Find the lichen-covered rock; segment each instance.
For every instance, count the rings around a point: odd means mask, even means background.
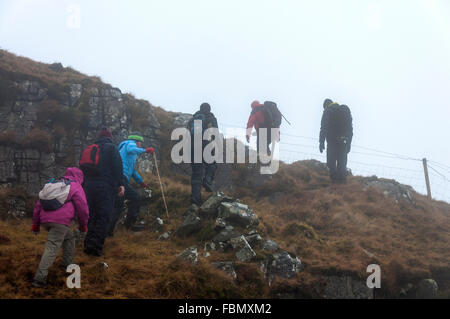
[[[256,234],[249,235],[245,236],[245,237],[247,241],[250,245],[251,247],[255,248],[261,246],[264,240],[263,239],[260,235],[256,233]]]
[[[298,257],[287,252],[282,250],[281,250],[273,254],[270,258],[269,258],[261,264],[261,269],[268,279],[270,284],[272,282],[274,277],[277,276],[288,279],[292,278],[293,276],[301,270],[301,262]]]
[[[184,260],[190,262],[195,265],[198,263],[198,254],[197,247],[195,246],[188,248],[178,255],[178,258],[182,260]]]
[[[164,223],[162,219],[161,218],[157,218],[153,221],[152,226],[152,231],[156,232],[160,232],[162,231],[164,227]]]
[[[231,277],[231,278],[236,279],[237,277],[236,271],[235,271],[233,262],[214,262],[210,264],[212,265],[212,266],[223,271]]]
[[[244,262],[250,262],[255,256],[256,258],[256,254],[251,247],[243,235],[231,239],[230,242],[233,248],[236,252],[236,256],[239,261]]]
[[[273,252],[277,251],[279,247],[277,243],[275,241],[271,240],[265,240],[262,246],[262,249],[266,251]]]
[[[218,213],[218,209],[221,203],[226,202],[230,202],[234,199],[230,197],[225,195],[221,192],[217,192],[208,198],[201,206],[199,212],[200,216],[205,217],[212,218],[216,218]]]
[[[402,200],[408,202],[415,207],[415,201],[412,194],[412,188],[409,186],[401,184],[394,180],[385,179],[374,177],[368,177],[363,179],[363,183],[368,187],[366,188],[373,187],[381,191],[384,195],[389,197],[394,198],[398,201]]]
[[[237,237],[242,235],[241,233],[235,230],[233,230],[229,231],[225,229],[220,232],[220,233],[216,235],[213,239],[214,242],[226,242],[235,237]]]
[[[238,226],[245,227],[254,226],[258,225],[259,221],[258,216],[252,212],[248,206],[237,202],[230,203],[226,202],[222,202],[219,207],[219,213],[218,217],[233,225],[233,224]]]
[[[195,204],[191,204],[185,212],[183,212],[182,217],[187,217],[189,215],[193,215],[198,216],[199,211],[199,207]]]
[[[158,240],[165,241],[163,240],[168,240],[170,237],[170,232],[166,232],[164,233],[158,237]]]
[[[192,214],[187,216],[186,216],[182,223],[178,228],[176,231],[176,235],[180,237],[185,237],[190,235],[200,230],[201,228],[201,219],[197,216],[196,216]]]

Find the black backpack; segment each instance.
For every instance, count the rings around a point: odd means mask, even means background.
[[[263,107],[262,105],[263,114],[264,112],[265,123],[264,123],[267,128],[277,128],[281,126],[282,119],[282,115],[278,108],[276,103],[274,102],[269,101],[265,101]]]
[[[350,132],[352,123],[352,119],[350,109],[347,107],[349,106],[337,104],[330,106],[329,123],[329,131],[333,137],[348,137]]]

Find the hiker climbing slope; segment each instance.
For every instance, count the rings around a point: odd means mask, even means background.
[[[345,105],[341,105],[329,99],[326,99],[323,104],[324,111],[321,122],[320,137],[320,144],[319,149],[321,154],[325,148],[325,140],[327,143],[327,162],[330,172],[330,176],[333,183],[345,183],[347,174],[347,156],[351,149],[351,145],[353,136],[353,128],[351,110]]]
[[[135,224],[138,217],[141,204],[141,199],[139,193],[130,185],[130,180],[133,179],[143,188],[148,188],[148,186],[143,180],[135,168],[138,155],[145,153],[154,153],[154,148],[150,147],[146,148],[142,148],[142,144],[145,140],[140,133],[132,133],[126,140],[119,144],[119,150],[123,165],[123,172],[124,178],[125,196],[116,198],[116,201],[114,215],[109,227],[108,235],[113,236],[114,229],[123,209],[125,200],[127,200],[128,213],[125,222],[125,227],[132,231],[143,231],[143,226]]]
[[[49,182],[40,193],[40,197],[35,206],[33,213],[33,219],[32,232],[36,234],[39,233],[41,224],[48,232],[48,237],[43,254],[32,284],[35,287],[45,287],[47,284],[47,278],[49,269],[55,261],[61,247],[63,248],[62,261],[62,265],[64,268],[73,263],[75,248],[75,239],[70,226],[71,221],[77,216],[80,232],[85,233],[89,217],[89,211],[84,191],[81,185],[84,177],[82,171],[75,167],[66,168],[66,173],[61,180]]]
[[[203,157],[203,151],[205,147],[209,142],[205,140],[200,141],[202,155],[201,160],[197,163],[195,163],[194,153],[194,132],[197,124],[200,124],[199,130],[201,136],[208,128],[218,128],[217,119],[211,111],[211,106],[207,103],[202,103],[199,111],[196,112],[188,124],[188,128],[191,133],[191,137],[192,141],[191,146],[191,166],[192,170],[191,185],[191,203],[201,205],[201,188],[204,187],[207,192],[213,192],[213,183],[217,167],[215,162],[211,163],[207,163]]]
[[[124,180],[122,172],[122,162],[116,146],[113,141],[111,132],[104,127],[98,134],[98,138],[94,144],[90,145],[83,151],[80,163],[80,167],[85,174],[85,179],[84,186],[91,216],[88,226],[88,231],[84,243],[84,252],[89,255],[100,256],[103,254],[103,247],[114,208],[115,195],[123,196],[124,190]]]
[[[271,129],[274,128],[276,129],[276,137],[279,142],[280,136],[281,114],[278,109],[276,103],[268,101],[264,102],[264,104],[260,104],[259,101],[252,101],[251,106],[252,110],[248,120],[247,126],[246,137],[248,143],[250,142],[250,138],[253,127],[255,128],[257,136],[257,153],[260,154],[260,147],[263,146],[266,153],[261,153],[265,155],[271,155],[270,145],[272,142],[272,138]],[[265,142],[261,140],[262,130],[266,130],[266,134],[267,138]]]

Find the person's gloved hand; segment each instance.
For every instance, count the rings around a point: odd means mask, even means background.
[[[144,182],[142,182],[141,184],[140,182],[140,187],[143,188],[149,188],[149,185]]]
[[[251,142],[250,141],[250,137],[251,136],[247,135],[246,136],[247,143]]]
[[[31,230],[33,233],[33,234],[37,235],[40,231],[40,225],[33,224]]]
[[[323,152],[325,148],[324,143],[320,143],[319,149],[321,154],[322,152],[323,154]]]
[[[153,147],[149,147],[145,149],[146,153],[149,153],[154,154],[155,150]]]
[[[87,226],[85,225],[79,225],[79,231],[82,233],[86,233],[87,231]]]
[[[118,197],[123,197],[125,193],[125,189],[124,186],[119,186],[118,195]]]

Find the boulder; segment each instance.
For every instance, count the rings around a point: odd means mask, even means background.
[[[237,275],[235,271],[233,262],[214,262],[213,261],[212,266],[223,271],[235,280],[237,277]]]
[[[201,217],[215,218],[217,217],[218,209],[221,203],[226,202],[230,202],[234,199],[225,195],[221,192],[217,192],[211,196],[202,204],[200,208],[199,213]]]
[[[275,241],[271,240],[265,240],[262,246],[262,249],[266,251],[273,252],[277,251],[279,247],[277,243]]]
[[[219,207],[219,213],[218,217],[233,225],[244,227],[254,226],[258,225],[259,221],[258,216],[252,212],[248,206],[237,202],[230,203],[226,202],[222,202]]]
[[[187,216],[186,217],[182,223],[178,228],[176,231],[176,235],[180,237],[185,237],[190,235],[200,230],[201,228],[201,219],[197,216],[196,216],[192,214]]]
[[[189,215],[193,215],[198,216],[199,214],[199,207],[195,204],[191,204],[188,208],[182,215],[184,218],[188,216]]]
[[[244,262],[250,262],[255,256],[256,258],[256,254],[251,247],[243,235],[231,239],[230,242],[233,248],[236,252],[236,256],[239,261]]]
[[[412,195],[412,187],[401,184],[394,180],[378,178],[374,176],[375,177],[368,177],[363,179],[363,183],[368,187],[373,187],[381,191],[385,196],[393,198],[399,201],[403,200],[408,202],[415,207],[415,201]]]
[[[429,299],[436,298],[438,290],[438,286],[435,280],[431,279],[422,279],[417,285],[415,289],[415,297],[419,299]]]
[[[225,229],[223,230],[213,238],[213,242],[226,242],[235,237],[237,237],[243,235],[239,232],[234,230],[230,231],[229,231]]]
[[[197,247],[195,246],[188,248],[178,255],[178,258],[182,260],[184,260],[190,262],[195,265],[198,263],[198,254]]]
[[[263,239],[260,235],[256,233],[256,234],[249,235],[245,236],[245,237],[247,241],[250,245],[250,246],[256,248],[254,247],[259,247],[263,243]]]
[[[293,276],[301,270],[301,262],[299,258],[285,251],[280,251],[275,253],[269,258],[261,264],[261,269],[266,276],[269,280],[269,283],[271,283],[274,277],[277,276],[288,279],[292,278]]]
[[[227,225],[225,221],[221,218],[217,218],[215,222],[215,228],[214,228],[215,230],[220,232],[221,231],[227,227]]]
[[[162,231],[164,227],[164,223],[162,219],[161,218],[157,218],[153,221],[152,226],[152,231],[156,232],[160,232]]]

